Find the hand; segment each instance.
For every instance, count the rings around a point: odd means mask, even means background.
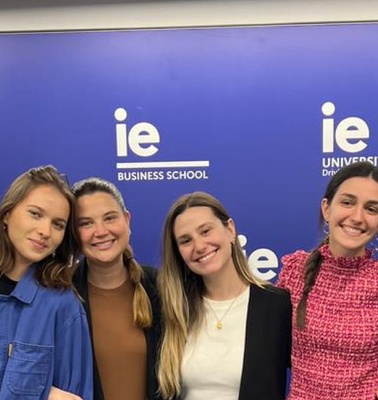
[[[49,394],[48,399],[49,400],[82,400],[81,397],[80,397],[76,395],[62,390],[55,387],[52,387]]]

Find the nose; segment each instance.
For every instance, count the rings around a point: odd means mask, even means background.
[[[95,229],[94,234],[96,237],[100,237],[105,236],[108,234],[108,230],[105,225],[101,222],[100,222],[95,225]]]
[[[354,206],[353,212],[351,216],[352,221],[358,223],[360,223],[363,219],[363,213],[364,211],[363,206],[356,206],[355,208]]]
[[[41,220],[38,226],[38,232],[41,237],[45,238],[49,238],[51,234],[52,226],[51,222],[46,220]]]
[[[194,239],[194,247],[196,252],[200,254],[204,252],[206,250],[207,244],[206,246],[206,241],[200,236]]]

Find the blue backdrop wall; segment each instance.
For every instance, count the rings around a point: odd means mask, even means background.
[[[2,195],[16,175],[33,166],[51,163],[67,174],[71,182],[90,176],[100,176],[117,184],[132,215],[132,245],[140,262],[159,266],[161,228],[168,208],[179,195],[196,190],[209,191],[223,202],[235,220],[246,255],[254,272],[265,279],[275,280],[281,256],[298,248],[310,249],[318,241],[318,211],[324,188],[330,176],[341,166],[365,158],[378,164],[378,25],[374,24],[291,26],[55,33],[27,34],[4,34],[0,36],[0,90],[1,162],[0,191]]]

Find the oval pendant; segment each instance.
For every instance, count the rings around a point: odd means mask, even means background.
[[[220,330],[222,329],[222,324],[219,320],[216,325],[217,329]]]

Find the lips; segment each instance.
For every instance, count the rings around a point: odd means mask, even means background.
[[[46,242],[34,239],[29,239],[35,249],[40,250],[44,250],[48,248],[48,246]]]
[[[344,232],[351,236],[358,236],[364,233],[366,231],[360,228],[355,227],[347,225],[342,225],[342,230],[343,228]]]
[[[213,258],[218,250],[219,249],[216,249],[209,253],[196,259],[196,261],[200,263],[204,263]]]
[[[115,239],[111,239],[109,240],[103,241],[90,244],[94,247],[101,250],[110,248],[115,241]]]

